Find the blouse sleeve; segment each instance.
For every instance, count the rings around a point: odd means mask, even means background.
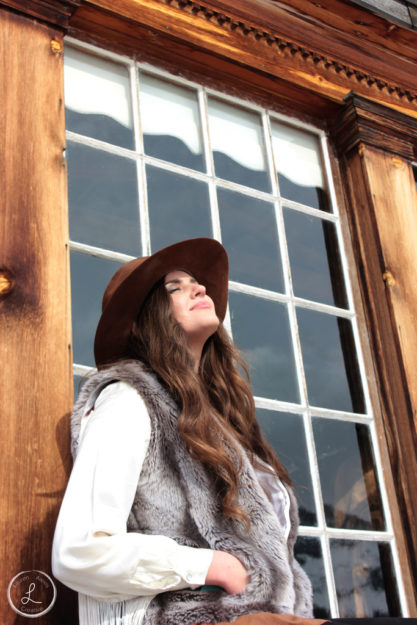
[[[96,400],[94,410],[83,419],[78,451],[60,511],[54,537],[52,555],[52,569],[56,578],[75,590],[102,600],[119,601],[142,595],[153,595],[160,592],[203,585],[214,551],[183,546],[168,537],[127,532],[126,523],[134,498],[142,466],[148,447],[151,429],[149,416],[143,400],[134,388],[124,382],[117,382],[106,387]]]

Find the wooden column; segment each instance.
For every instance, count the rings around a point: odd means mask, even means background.
[[[416,320],[417,298],[417,195],[411,164],[417,143],[417,123],[415,119],[351,94],[334,127],[334,134],[343,165],[354,249],[361,281],[362,294],[374,360],[377,383],[380,391],[382,417],[402,520],[406,546],[403,554],[414,579],[414,593],[417,586],[417,534],[415,522],[417,515],[417,439],[416,435],[417,413],[417,341]]]
[[[0,343],[1,449],[0,458],[1,518],[1,581],[0,622],[4,625],[27,625],[28,619],[13,611],[6,598],[7,585],[18,572],[36,569],[51,575],[50,553],[56,518],[70,465],[68,419],[72,403],[69,300],[68,237],[67,213],[63,85],[62,30],[0,6],[1,109],[0,120],[0,153]],[[57,602],[50,612],[37,620],[43,624],[76,623],[73,595],[59,585]],[[65,4],[57,2],[55,7],[57,13]],[[28,9],[37,3],[22,3]]]

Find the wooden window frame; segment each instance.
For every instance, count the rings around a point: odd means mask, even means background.
[[[383,431],[381,427],[381,412],[379,409],[379,402],[377,399],[377,390],[376,385],[371,383],[372,388],[371,395],[374,400],[373,405],[373,409],[376,405],[377,414],[379,412],[377,416],[377,422],[379,419],[379,428],[377,424],[378,436],[381,442],[381,436],[383,436]],[[365,317],[363,309],[363,304],[360,297],[360,292],[358,282],[354,280],[355,288],[354,287],[356,308],[362,309],[361,318],[365,326]],[[332,128],[332,136],[337,137],[344,131],[347,137],[351,136],[343,124],[338,118],[334,125],[334,131]],[[393,481],[388,478],[389,484],[385,486],[389,495],[390,502],[395,501],[396,497],[394,493],[397,486]],[[126,56],[123,60],[123,57],[116,54],[109,53],[107,54],[103,50],[104,56],[108,56],[108,58],[122,63],[127,61]],[[92,54],[101,55],[101,50],[87,44],[84,49]],[[360,101],[364,105],[369,104],[367,100],[362,99],[352,95],[349,99],[349,102],[354,99],[356,107]],[[401,539],[397,542],[399,547],[399,551],[402,557],[406,551],[404,540]],[[83,49],[85,44],[76,44],[80,41],[70,38],[68,40],[70,44]],[[389,458],[385,448],[385,451],[380,455],[383,459],[383,464],[389,465]],[[399,518],[398,511],[397,509],[391,516],[395,519],[394,526],[397,527]],[[156,71],[157,75],[161,75],[168,79],[171,76],[164,71]],[[345,237],[345,247],[352,248],[352,243],[349,239],[349,237]],[[348,217],[345,209],[341,211],[345,219],[346,228],[348,226]],[[84,371],[83,367],[77,366],[76,372],[80,374]],[[339,201],[342,205],[346,202],[339,192]],[[197,83],[193,83],[186,81],[184,83],[197,88]],[[252,106],[254,110],[261,110],[256,104],[254,105],[249,105],[251,109]],[[367,345],[368,349],[370,349],[370,342],[363,337],[362,338]],[[338,140],[341,147],[341,153],[343,153],[344,146],[342,144],[341,139]],[[386,145],[386,138],[381,133],[381,139]],[[340,182],[340,172],[332,172],[338,177]],[[322,146],[325,150],[325,154],[327,154],[327,145],[323,144]],[[77,245],[73,243],[71,245],[72,249],[77,249]],[[235,98],[224,96],[232,102],[233,102]],[[372,367],[370,358],[368,353],[368,362],[370,367]],[[351,253],[352,263],[349,264],[353,267],[354,266],[353,257]],[[408,595],[409,593],[409,587],[406,583],[406,589]],[[237,99],[236,103],[240,105],[242,101]],[[321,131],[322,141],[324,138],[324,133]],[[349,103],[347,103],[343,110],[347,109]],[[83,245],[82,248],[86,250],[88,246]],[[234,284],[232,284],[232,291],[236,288]],[[112,258],[116,259],[117,255],[115,253]],[[288,119],[288,123],[290,123],[292,119]],[[307,126],[311,131],[312,127]],[[146,68],[146,64],[143,67],[144,70]],[[340,119],[345,119],[342,115]],[[355,115],[355,125],[357,121]],[[242,289],[237,288],[237,292]],[[247,288],[242,290],[246,292]],[[301,124],[301,128],[305,125]],[[306,531],[304,527],[302,531]],[[313,531],[312,535],[316,535]],[[71,136],[71,131],[68,135]],[[392,512],[391,507],[389,512]],[[250,291],[255,290],[251,288]],[[349,120],[351,118],[347,116]],[[333,183],[331,185],[333,189]],[[331,535],[331,530],[329,530],[329,531]],[[180,83],[181,79],[179,79]],[[293,119],[292,123],[294,123]],[[327,160],[329,160],[327,156]]]
[[[229,291],[259,297],[270,302],[279,302],[289,308],[292,345],[295,356],[300,396],[299,401],[285,401],[264,397],[255,397],[255,405],[259,408],[302,415],[304,423],[311,475],[317,513],[317,524],[299,527],[300,536],[318,539],[322,551],[331,608],[333,616],[340,616],[336,594],[334,569],[332,561],[330,544],[333,539],[364,540],[390,543],[394,564],[401,578],[397,545],[393,537],[392,517],[386,493],[386,486],[382,474],[379,446],[376,440],[373,410],[368,399],[368,382],[364,373],[362,349],[358,337],[356,311],[352,305],[351,288],[346,262],[343,243],[337,235],[344,275],[347,286],[349,304],[344,309],[332,304],[311,300],[307,303],[292,294],[292,288],[287,284],[284,290],[274,291],[241,282],[229,282]],[[363,423],[368,427],[376,461],[376,477],[380,484],[387,528],[379,532],[369,529],[365,531],[331,527],[326,522],[322,502],[322,492],[318,470],[312,424],[317,417],[341,420],[346,423]],[[143,139],[139,132],[140,122],[134,123],[138,150],[130,150],[142,163],[141,168],[147,164],[160,167],[166,171],[176,172],[192,180],[203,180],[213,186],[213,197],[218,189],[227,188],[275,204],[275,213],[282,243],[286,238],[282,213],[277,204],[282,204],[284,209],[296,210],[297,214],[309,215],[335,225],[340,233],[340,217],[334,191],[333,179],[330,174],[327,140],[324,132],[303,124],[292,118],[280,116],[258,106],[204,87],[165,72],[148,64],[136,63],[129,58],[70,38],[66,38],[66,51],[69,47],[89,53],[91,59],[102,58],[128,67],[133,86],[130,91],[140,95],[141,78],[137,76],[137,72],[143,72],[194,91],[199,94],[200,107],[199,114],[203,128],[210,125],[205,100],[212,97],[252,112],[262,118],[262,132],[268,157],[268,170],[270,175],[275,168],[272,156],[271,133],[270,124],[277,122],[297,130],[315,136],[320,146],[322,170],[328,183],[328,196],[333,209],[329,212],[305,206],[294,201],[283,200],[279,192],[277,181],[271,177],[271,190],[246,189],[237,184],[216,179],[208,137],[204,138],[204,151],[206,155],[207,171],[187,169],[172,163],[153,162],[153,157],[143,153]],[[305,393],[305,375],[296,318],[297,311],[310,310],[330,314],[350,321],[355,339],[355,352],[358,358],[367,407],[364,413],[345,412],[309,406]],[[128,261],[134,257],[107,249],[98,248],[70,240],[71,250],[117,261]],[[86,136],[67,130],[68,141],[117,154],[126,150],[115,145],[111,146]],[[215,199],[211,207],[214,237],[220,239],[219,208]],[[149,224],[142,223],[142,247],[144,255],[150,253],[150,239]],[[404,614],[408,612],[402,580],[398,579],[399,601]],[[90,367],[74,362],[74,373],[81,376],[91,371]],[[283,250],[283,274],[288,276],[291,270],[288,256]],[[145,222],[148,209],[143,198],[140,213]],[[234,329],[227,314],[225,324],[231,334]],[[147,192],[142,186],[140,197],[145,198]],[[140,111],[133,113],[133,119],[139,120]],[[133,109],[139,105],[137,100],[131,104]],[[146,174],[142,170],[141,185]]]
[[[25,76],[13,92],[8,89],[8,111],[15,96],[23,103],[31,77],[24,63],[34,54],[48,77],[36,86],[41,96],[25,119],[41,119],[39,124],[26,123],[26,137],[17,126],[12,127],[22,143],[46,136],[35,152],[40,161],[53,152],[49,168],[34,167],[23,186],[16,172],[28,169],[23,153],[8,165],[7,188],[34,196],[32,219],[47,215],[47,210],[60,206],[60,241],[65,234],[66,186],[62,157],[64,124],[62,106],[62,35],[65,30],[72,36],[149,62],[232,95],[246,93],[259,104],[279,112],[292,111],[299,119],[328,132],[333,153],[333,173],[347,238],[352,240],[352,278],[358,316],[363,315],[362,338],[368,370],[376,375],[371,388],[375,405],[381,407],[377,425],[384,465],[393,469],[386,476],[399,548],[411,616],[417,615],[417,536],[413,525],[417,514],[417,447],[416,436],[417,386],[414,375],[417,355],[412,322],[417,303],[416,257],[410,233],[417,232],[416,191],[412,165],[417,153],[417,78],[413,62],[417,33],[396,27],[380,16],[367,23],[368,11],[336,0],[309,6],[308,15],[302,0],[289,0],[276,4],[267,0],[239,0],[232,5],[221,0],[120,0],[117,5],[111,0],[0,0],[6,59],[20,59],[19,77]],[[53,283],[66,302],[61,312],[67,323],[63,332],[50,327],[40,314],[49,306],[58,311],[56,300],[49,300],[38,274],[20,274],[18,252],[10,248],[2,267],[0,290],[2,308],[10,317],[3,356],[8,357],[10,347],[26,339],[38,350],[29,321],[13,326],[13,312],[20,301],[30,302],[44,329],[43,339],[51,360],[44,372],[46,380],[62,377],[60,391],[40,400],[33,390],[33,405],[44,411],[54,401],[57,420],[69,411],[72,395],[67,378],[70,364],[68,314],[67,251],[56,243],[56,232],[49,235],[42,231],[42,248],[51,250],[45,263],[38,256],[34,266],[46,271],[54,266]],[[38,520],[50,519],[43,527],[44,546],[34,551],[33,569],[43,562],[60,499],[58,495],[53,508],[42,508]],[[396,196],[381,198],[382,176],[397,190],[405,189],[399,203]],[[18,383],[20,370],[9,360],[6,381]],[[10,553],[5,560],[12,572],[25,559]],[[392,237],[387,214],[396,215],[393,230],[402,243],[401,251]],[[54,115],[47,121],[44,109],[46,100],[54,103]],[[36,390],[37,372],[32,368],[25,381]],[[61,469],[55,475],[56,490],[64,487],[65,476]],[[19,232],[26,219],[20,215],[10,227]],[[21,406],[17,401],[9,417],[20,419]],[[64,450],[68,435],[61,431],[58,442]],[[50,461],[56,453],[55,448],[40,457]],[[5,469],[18,466],[10,454]],[[25,245],[33,238],[28,224]],[[51,180],[60,182],[52,192]],[[10,327],[17,331],[12,343]],[[8,610],[3,622],[11,622]],[[17,496],[15,508],[23,504]]]

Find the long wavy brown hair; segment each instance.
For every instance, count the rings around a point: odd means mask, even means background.
[[[128,357],[139,359],[150,367],[164,383],[180,407],[179,431],[191,455],[203,463],[213,478],[224,515],[244,521],[249,527],[250,521],[238,504],[237,498],[242,447],[246,450],[253,466],[261,466],[258,457],[271,466],[283,482],[291,484],[289,475],[262,434],[255,416],[255,406],[249,383],[249,372],[246,364],[221,324],[216,331],[205,343],[198,372],[194,372],[194,363],[192,354],[188,347],[186,334],[173,315],[170,297],[161,279],[155,286],[147,298],[131,331]],[[244,373],[245,378],[239,373],[239,367]]]

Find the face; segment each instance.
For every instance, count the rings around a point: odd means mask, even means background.
[[[180,270],[173,270],[166,275],[164,280],[166,289],[170,295],[171,299],[173,314],[177,322],[181,325],[187,336],[190,342],[191,346],[204,345],[205,341],[215,332],[219,324],[219,320],[216,313],[213,301],[206,293],[206,289],[204,285],[199,284],[195,278],[187,272]]]

